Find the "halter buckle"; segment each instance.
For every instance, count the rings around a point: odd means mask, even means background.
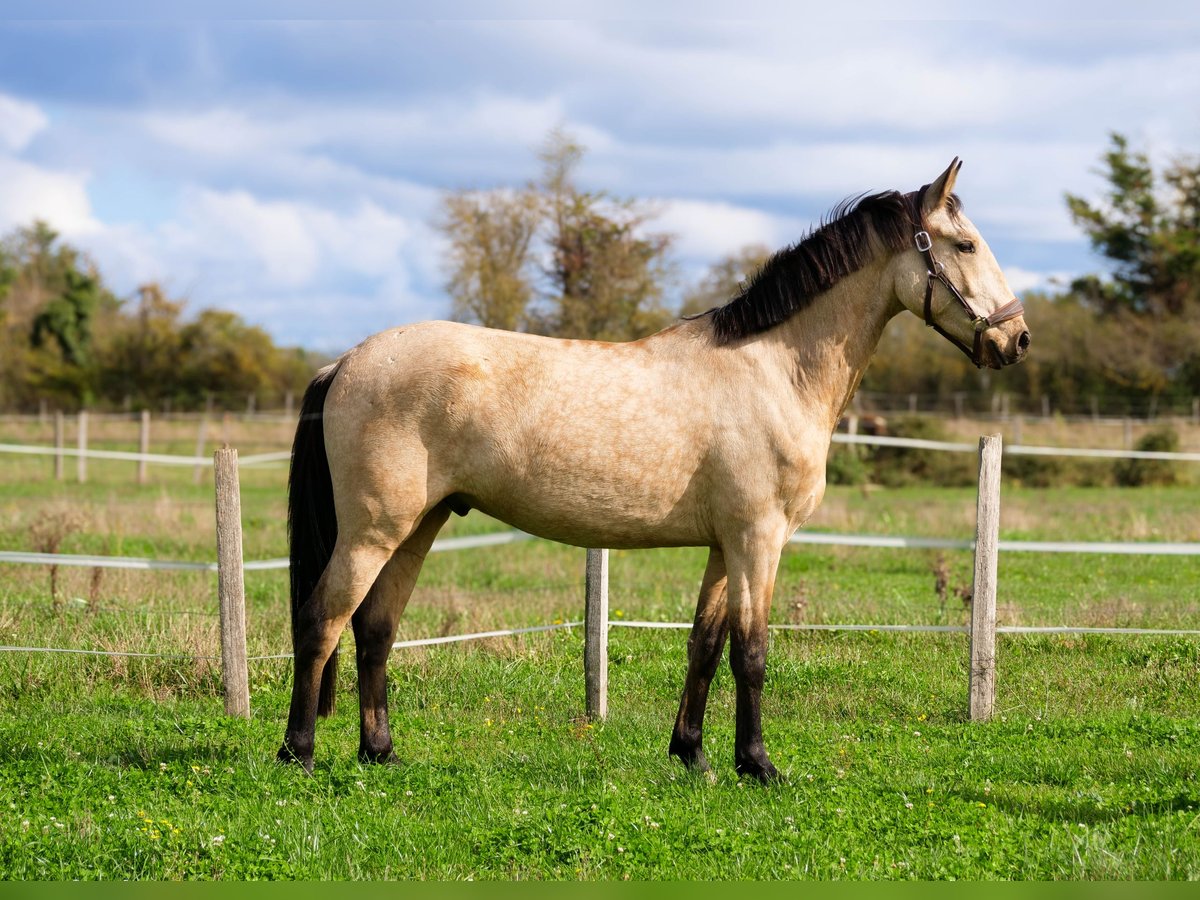
[[[928,252],[932,247],[932,243],[931,238],[927,231],[922,230],[915,233],[914,239],[916,247],[921,253]]]

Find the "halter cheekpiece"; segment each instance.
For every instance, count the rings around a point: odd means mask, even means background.
[[[932,249],[932,240],[924,225],[923,202],[930,185],[926,184],[916,193],[911,216],[915,228],[914,239],[915,247],[923,256],[927,269],[927,280],[924,302],[924,318],[926,325],[932,328],[964,352],[979,369],[985,364],[982,358],[982,335],[989,328],[1024,314],[1023,304],[1017,297],[986,316],[980,316],[945,274],[944,268],[934,255]],[[935,281],[940,282],[966,311],[971,318],[974,331],[973,346],[969,346],[945,330],[932,317],[932,300]]]

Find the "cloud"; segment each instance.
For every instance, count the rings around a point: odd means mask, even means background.
[[[13,152],[18,152],[24,149],[36,135],[47,127],[49,120],[39,106],[0,93],[0,148]]]
[[[87,176],[81,173],[58,172],[16,159],[0,156],[0,228],[6,229],[28,225],[36,219],[44,220],[63,233],[73,235],[92,233],[101,226],[94,218],[86,190]]]
[[[1033,290],[1054,291],[1060,290],[1078,276],[1074,273],[1062,272],[1046,272],[1032,271],[1018,266],[1004,267],[1004,274],[1013,293],[1020,294]]]
[[[79,242],[103,262],[106,276],[125,293],[144,281],[162,281],[171,293],[190,299],[198,307],[215,305],[235,311],[253,323],[265,323],[278,339],[334,350],[346,348],[368,334],[400,322],[442,314],[441,305],[430,301],[438,237],[421,221],[363,199],[343,211],[302,201],[265,199],[243,190],[220,191],[194,185],[185,189],[177,214],[153,226],[126,223],[104,227]]]
[[[653,230],[669,232],[676,236],[675,251],[685,258],[698,258],[711,261],[752,244],[761,244],[773,250],[800,237],[804,228],[789,218],[769,214],[757,209],[725,203],[683,199],[657,201],[655,205],[661,211],[647,226]]]

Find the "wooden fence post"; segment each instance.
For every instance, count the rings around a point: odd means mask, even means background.
[[[139,439],[139,453],[144,455],[149,453],[150,435],[150,413],[148,409],[142,409],[140,418]],[[138,484],[143,485],[147,483],[147,461],[143,458],[138,460],[137,469],[137,478]]]
[[[292,390],[287,390],[285,393],[285,417],[290,421],[294,415],[294,395]]]
[[[607,549],[587,549],[585,592],[585,645],[584,660],[587,715],[593,719],[604,719],[607,714],[607,661],[608,601],[608,568],[609,554]]]
[[[87,447],[87,435],[88,413],[84,408],[78,413],[77,436],[77,448],[79,452],[77,459],[77,482],[84,483],[87,479],[87,459],[86,455]]]
[[[55,479],[61,482],[64,478],[64,459],[63,450],[65,442],[65,419],[61,410],[56,410],[54,420],[55,438],[55,447],[56,451],[54,465]]]
[[[1002,440],[999,434],[981,437],[979,447],[979,471],[973,596],[971,615],[969,683],[970,720],[985,721],[992,716],[995,696],[997,570]]]
[[[214,452],[214,475],[216,506],[216,528],[218,563],[218,592],[220,609],[221,661],[225,711],[227,715],[250,718],[245,621],[243,556],[237,450],[225,448]]]

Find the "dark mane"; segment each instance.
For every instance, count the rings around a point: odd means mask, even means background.
[[[910,218],[908,197],[895,191],[848,198],[832,209],[818,226],[798,243],[773,254],[736,297],[703,315],[712,315],[714,333],[721,344],[771,329],[810,304],[816,296],[828,290],[843,278],[861,268],[883,249],[894,251],[910,246],[914,229]]]

